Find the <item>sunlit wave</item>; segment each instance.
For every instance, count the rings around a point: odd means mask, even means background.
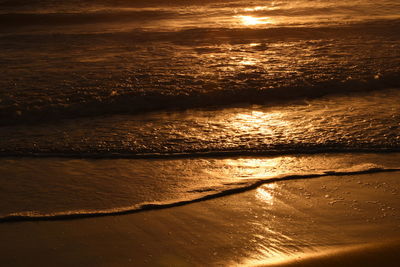
[[[272,112],[253,111],[251,112],[247,112],[239,113],[234,115],[229,119],[230,123],[230,128],[235,132],[248,132],[250,133],[263,132],[264,134],[273,132],[274,128],[279,127],[285,126],[287,129],[289,126],[289,122],[283,118],[285,115],[278,111]]]

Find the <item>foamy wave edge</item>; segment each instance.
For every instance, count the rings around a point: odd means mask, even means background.
[[[103,103],[97,102],[77,103],[64,107],[60,106],[52,107],[44,107],[36,111],[32,110],[28,111],[29,107],[18,109],[10,106],[0,110],[0,127],[13,125],[24,124],[49,123],[63,119],[75,119],[102,116],[109,116],[121,114],[140,114],[157,111],[180,111],[190,109],[213,107],[220,108],[243,104],[252,104],[273,105],[287,103],[291,101],[321,97],[329,95],[337,95],[353,93],[363,93],[388,89],[393,90],[399,90],[400,75],[391,74],[377,80],[373,78],[366,81],[357,80],[336,82],[334,81],[318,83],[312,86],[302,85],[291,87],[279,87],[266,89],[258,88],[251,88],[245,85],[237,90],[224,90],[206,93],[195,93],[185,96],[181,95],[167,96],[157,93],[151,96],[143,95],[132,95],[126,94],[121,95],[116,98],[111,98]],[[283,97],[282,94],[288,94]]]
[[[400,168],[389,168],[367,165],[368,167],[361,165],[362,168],[357,169],[357,166],[349,169],[345,169],[337,171],[325,171],[320,173],[300,174],[293,174],[285,175],[269,178],[251,180],[246,183],[237,183],[238,187],[232,188],[201,196],[197,198],[167,202],[144,203],[131,206],[111,209],[97,210],[81,210],[50,213],[43,213],[32,211],[13,213],[0,217],[0,223],[8,223],[30,221],[53,221],[79,219],[94,217],[113,216],[131,214],[145,211],[166,209],[218,198],[248,191],[255,189],[265,184],[285,181],[305,179],[312,179],[330,176],[346,176],[389,172],[399,172]]]

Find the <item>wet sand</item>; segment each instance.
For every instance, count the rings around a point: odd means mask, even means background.
[[[267,184],[248,192],[184,206],[160,210],[143,212],[130,215],[60,221],[5,223],[0,224],[0,262],[4,266],[211,266],[237,265],[338,266],[377,266],[394,266],[400,259],[400,241],[400,215],[398,209],[400,202],[399,186],[400,180],[400,173],[396,172],[337,177],[327,177]]]
[[[325,267],[334,266],[397,266],[400,258],[399,254],[400,248],[400,240],[396,241],[350,247],[346,247],[324,251],[320,253],[306,255],[306,257],[294,257],[293,259],[278,265],[290,267],[291,266],[303,267],[310,266],[327,266]]]

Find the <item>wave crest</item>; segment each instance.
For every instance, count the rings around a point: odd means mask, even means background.
[[[162,91],[134,93],[123,93],[105,98],[93,98],[89,96],[86,100],[75,103],[63,103],[31,107],[18,105],[0,106],[0,126],[24,123],[31,123],[46,122],[64,119],[119,114],[131,114],[162,110],[177,110],[209,107],[226,106],[243,103],[260,104],[275,104],[299,99],[314,98],[332,94],[338,94],[356,92],[364,92],[389,88],[399,88],[400,80],[400,74],[395,73],[378,77],[373,76],[368,79],[357,80],[353,79],[339,80],[317,81],[312,85],[307,81],[292,81],[297,83],[290,86],[280,85],[268,87],[265,80],[253,80],[252,73],[244,82],[240,82],[214,90],[204,92],[200,91],[185,92],[181,94],[179,90],[174,94],[166,94]]]

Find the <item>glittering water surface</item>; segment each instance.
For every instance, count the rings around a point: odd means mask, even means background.
[[[391,152],[400,150],[400,82],[400,3],[396,1],[332,1],[326,0],[304,1],[189,1],[136,1],[98,0],[92,1],[0,0],[0,122],[1,188],[8,188],[5,196],[15,202],[1,206],[2,215],[17,212],[74,212],[81,209],[106,210],[155,201],[169,201],[195,198],[208,192],[222,192],[231,186],[224,181],[234,177],[262,178],[272,163],[265,159],[241,159],[247,156],[275,156],[333,152]],[[294,172],[331,171],[342,166],[330,165],[318,170],[310,170],[307,164],[299,168],[287,167]],[[375,164],[379,161],[374,157],[354,164]],[[258,193],[268,201],[269,195],[259,189]],[[49,192],[46,206],[40,198]],[[126,165],[138,172],[126,173]],[[278,160],[277,169],[283,170],[284,164]],[[67,195],[76,193],[77,203]],[[54,157],[70,157],[63,161]]]
[[[145,111],[213,106],[241,103],[268,103],[290,99],[319,96],[332,93],[399,87],[399,4],[395,1],[381,1],[377,3],[367,0],[349,2],[345,1],[223,1],[216,3],[195,1],[189,4],[178,1],[173,5],[164,1],[150,1],[143,4],[127,1],[94,1],[83,3],[71,0],[56,4],[52,1],[17,2],[1,1],[4,10],[0,15],[0,47],[3,52],[0,56],[2,71],[0,82],[0,125],[106,114],[135,113]]]
[[[329,97],[270,107],[258,106],[203,110],[191,110],[183,112],[160,112],[143,115],[127,115],[65,121],[60,123],[20,126],[1,127],[0,132],[3,137],[0,141],[1,152],[5,155],[28,155],[32,154],[43,155],[77,155],[98,157],[129,156],[144,156],[185,153],[191,155],[229,153],[234,155],[259,153],[270,154],[301,153],[335,151],[362,151],[369,152],[398,150],[400,145],[400,108],[399,104],[400,96],[398,90],[388,90],[362,95]]]

